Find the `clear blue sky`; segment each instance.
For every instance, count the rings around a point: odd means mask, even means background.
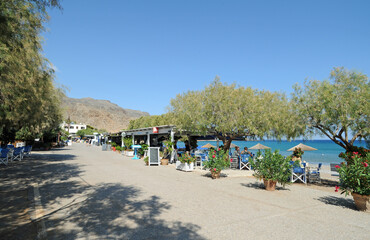
[[[354,69],[370,75],[370,1],[344,1],[284,0],[260,1],[172,0],[165,1],[119,0],[61,0],[64,11],[54,10],[50,11],[51,20],[47,26],[49,30],[45,35],[44,49],[45,55],[56,67],[57,82],[66,86],[71,90],[66,95],[75,98],[89,97],[109,100],[124,108],[146,111],[152,114],[162,114],[172,98],[185,91],[202,89],[212,81],[216,75],[221,76],[221,81],[261,89],[291,93],[294,83],[303,83],[305,79],[327,79],[332,68],[338,66]]]

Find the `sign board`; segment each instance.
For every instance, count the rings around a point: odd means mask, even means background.
[[[160,163],[159,148],[160,147],[149,147],[148,155],[149,157],[149,166],[152,165],[158,165],[159,167]]]
[[[158,128],[157,127],[153,127],[153,133],[158,133]]]

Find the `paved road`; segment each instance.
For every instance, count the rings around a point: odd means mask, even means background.
[[[148,167],[140,160],[132,160],[114,152],[103,152],[99,147],[89,147],[83,144],[74,144],[73,146],[39,155],[39,159],[33,162],[33,181],[38,183],[43,209],[38,219],[43,219],[48,239],[276,239],[370,239],[370,214],[355,211],[352,198],[335,193],[333,188],[315,188],[298,184],[291,185],[274,192],[267,192],[261,188],[261,183],[250,177],[226,177],[214,181],[200,172],[190,173],[176,171],[173,166]]]

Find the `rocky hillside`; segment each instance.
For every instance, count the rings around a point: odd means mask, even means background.
[[[71,120],[77,123],[82,123],[87,124],[99,129],[104,129],[110,132],[117,132],[122,129],[125,129],[128,125],[130,120],[149,115],[147,112],[142,112],[137,110],[125,109],[107,100],[98,100],[91,98],[85,98],[79,99],[66,97],[62,102],[62,106],[64,113],[64,119],[68,119],[68,115]]]

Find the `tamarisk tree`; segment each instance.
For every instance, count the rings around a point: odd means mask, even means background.
[[[361,73],[353,71],[348,71],[342,67],[333,69],[330,76],[330,80],[323,81],[313,80],[305,83],[303,88],[298,85],[293,86],[295,91],[292,97],[294,110],[302,126],[306,126],[306,135],[319,134],[324,135],[334,142],[348,151],[353,151],[355,139],[368,139],[370,127],[369,121],[370,111],[370,84],[367,76]]]
[[[295,121],[292,121],[288,101],[284,94],[254,90],[251,88],[238,87],[234,84],[229,85],[221,83],[217,76],[214,81],[202,91],[190,91],[176,96],[176,98],[171,100],[171,104],[169,108],[174,123],[178,128],[203,134],[203,135],[212,134],[216,136],[223,141],[224,149],[229,149],[232,141],[238,137],[253,138],[274,137],[280,140],[283,136],[292,137],[295,133],[292,127]]]

